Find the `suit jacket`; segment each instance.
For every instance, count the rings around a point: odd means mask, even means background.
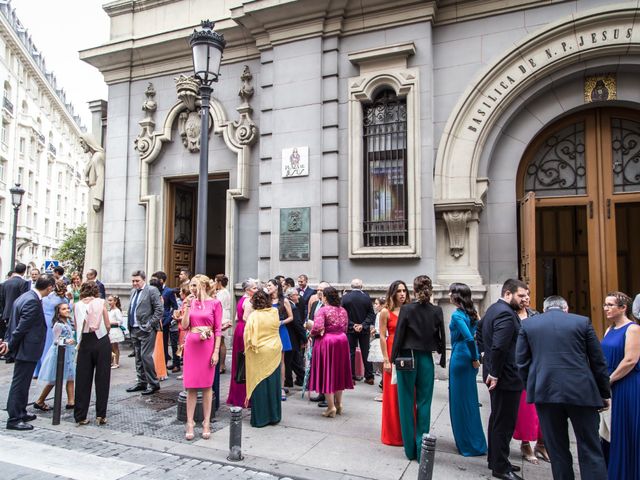
[[[306,330],[304,327],[304,321],[301,316],[301,311],[292,301],[291,304],[292,312],[294,320],[286,325],[290,338],[293,351],[299,351],[301,344],[306,342]]]
[[[442,309],[430,303],[422,304],[418,302],[402,305],[399,314],[390,358],[392,362],[405,350],[413,349],[421,351],[431,352],[435,351],[440,354],[440,366],[445,369],[446,363],[446,337]]]
[[[373,309],[373,304],[372,300],[368,294],[361,290],[352,290],[343,296],[341,303],[343,308],[347,311],[348,317],[348,333],[354,333],[354,324],[363,324],[363,332],[367,332],[375,323],[375,313]]]
[[[0,291],[0,310],[3,320],[8,320],[11,316],[13,304],[18,297],[30,290],[30,281],[25,280],[19,276],[13,276],[5,281],[2,285],[3,287]]]
[[[299,296],[298,309],[299,307],[301,318],[306,321],[308,314],[308,304],[309,300],[317,291],[307,286],[304,292],[304,294]],[[298,293],[301,290],[298,288]]]
[[[528,403],[548,403],[580,406],[603,407],[602,399],[611,397],[609,376],[606,363],[600,343],[588,317],[566,313],[559,309],[551,309],[544,313],[531,317],[522,322],[522,327],[518,335],[516,360],[520,376],[525,384]]]
[[[148,333],[161,329],[163,314],[163,305],[161,299],[160,293],[157,288],[145,284],[138,296],[136,311],[136,318],[140,329]],[[128,322],[130,328],[133,324],[133,317],[132,304],[136,289],[132,289],[130,297],[130,304],[128,310]]]
[[[42,303],[37,293],[33,290],[29,290],[20,296],[14,303],[10,324],[16,324],[15,330],[7,332],[7,340],[9,349],[15,359],[23,361],[36,362],[41,358],[44,348],[47,328]]]
[[[99,280],[95,279],[97,287],[98,285],[99,290],[99,294],[100,298],[105,299],[106,299],[106,292],[104,284]]]
[[[500,299],[490,306],[481,320],[481,335],[478,341],[485,353],[483,360],[483,379],[486,381],[488,375],[498,378],[498,383],[496,388],[511,391],[519,391],[524,388],[522,380],[519,376],[515,360],[516,345],[521,323],[516,311],[504,300]]]

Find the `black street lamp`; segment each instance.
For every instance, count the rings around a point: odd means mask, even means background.
[[[15,186],[10,189],[11,198],[14,209],[14,213],[13,234],[12,241],[11,258],[10,269],[13,269],[15,266],[16,252],[17,240],[17,231],[18,215],[22,200],[25,190],[20,187],[20,183],[16,183]]]
[[[208,20],[201,22],[201,30],[195,30],[190,38],[190,45],[192,49],[194,70],[195,77],[200,81],[201,109],[201,120],[198,195],[196,233],[195,273],[206,274],[206,269],[207,208],[208,204],[208,140],[210,99],[213,89],[211,84],[218,81],[222,53],[226,44],[223,35],[213,31],[214,23]]]

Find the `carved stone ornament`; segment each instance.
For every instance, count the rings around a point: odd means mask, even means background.
[[[252,145],[257,139],[258,130],[256,125],[251,118],[252,109],[249,104],[249,101],[252,97],[254,93],[254,87],[251,85],[252,75],[249,68],[246,64],[241,76],[242,86],[238,94],[242,100],[241,105],[236,109],[240,114],[240,119],[234,122],[235,132],[235,138],[240,145]]]
[[[197,107],[196,103],[198,99],[199,87],[199,82],[192,76],[188,77],[184,75],[180,75],[177,79],[175,79],[178,98],[182,101],[188,111],[196,111]]]
[[[463,210],[459,211],[454,211],[444,212],[442,214],[447,226],[449,237],[449,245],[450,253],[455,259],[459,258],[463,255],[466,236],[467,223],[472,216],[472,212],[469,210]]]
[[[154,99],[156,92],[151,82],[150,82],[145,92],[146,99],[142,106],[142,110],[145,112],[145,116],[143,120],[139,122],[141,127],[141,131],[135,141],[135,148],[140,154],[142,158],[149,153],[153,144],[153,134],[155,127],[154,115],[158,105]]]
[[[200,151],[201,118],[199,113],[194,111],[183,111],[179,116],[179,130],[182,140],[183,145],[192,153],[196,153]]]

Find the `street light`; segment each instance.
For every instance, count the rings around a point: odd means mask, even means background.
[[[18,215],[22,200],[25,190],[20,187],[20,183],[16,183],[15,186],[10,189],[11,198],[14,209],[14,215],[13,232],[10,269],[11,268],[12,270],[15,266],[16,250],[17,242],[17,231]]]
[[[213,31],[214,23],[208,20],[201,22],[201,30],[195,30],[190,38],[190,45],[192,49],[194,70],[195,77],[200,81],[201,111],[201,120],[198,195],[196,234],[195,273],[206,274],[206,246],[207,224],[208,186],[208,142],[210,98],[213,90],[211,84],[218,81],[220,64],[222,57],[222,53],[226,44],[223,35]]]

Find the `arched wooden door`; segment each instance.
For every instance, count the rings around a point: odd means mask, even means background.
[[[605,328],[601,304],[607,292],[617,289],[633,296],[640,291],[640,201],[640,113],[632,110],[612,108],[599,108],[578,113],[565,118],[546,128],[529,146],[521,162],[518,175],[518,194],[521,199],[520,222],[521,275],[532,286],[532,299],[537,309],[542,309],[543,298],[558,293],[568,300],[571,311],[591,317],[597,331],[602,334]]]

